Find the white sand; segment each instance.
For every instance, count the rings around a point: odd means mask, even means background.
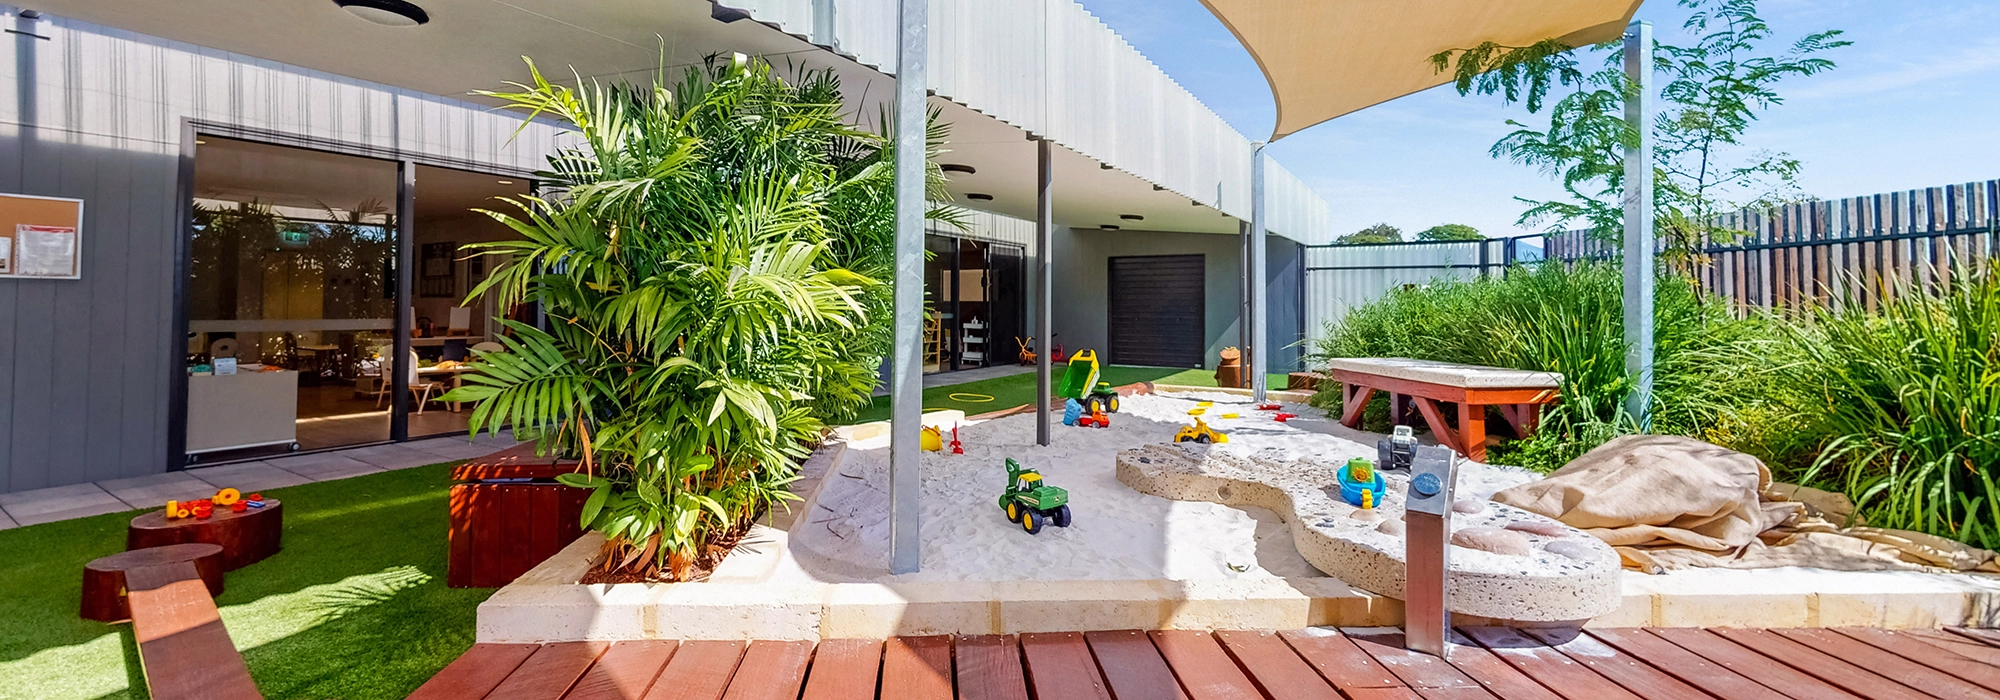
[[[963,426],[960,431],[966,454],[924,453],[921,483],[923,563],[920,573],[888,576],[887,438],[852,444],[836,473],[828,475],[816,502],[792,529],[791,544],[807,570],[822,580],[922,581],[1199,579],[1323,576],[1297,554],[1288,529],[1275,514],[1259,509],[1174,501],[1138,493],[1115,479],[1115,453],[1148,443],[1170,442],[1198,401],[1214,401],[1203,419],[1232,438],[1227,447],[1279,459],[1374,457],[1374,447],[1325,433],[1341,430],[1314,408],[1288,404],[1284,411],[1301,415],[1289,423],[1275,423],[1271,412],[1255,411],[1246,397],[1217,393],[1127,397],[1108,430],[1054,425],[1050,447],[1035,446],[1035,415],[1025,414]],[[1004,461],[1008,456],[1040,471],[1048,484],[1068,489],[1075,522],[1070,528],[1048,527],[1032,536],[1006,518],[996,502],[1006,484]],[[1502,488],[1531,480],[1533,475],[1518,469],[1470,464],[1461,469],[1459,496],[1482,498]],[[1220,418],[1235,411],[1241,418]]]

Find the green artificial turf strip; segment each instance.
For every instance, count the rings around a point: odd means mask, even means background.
[[[1009,376],[924,389],[924,409],[957,409],[972,415],[1011,408],[1034,402],[1035,376],[1033,371]],[[1216,386],[1213,370],[1125,366],[1114,365],[1100,369],[1100,380],[1116,386],[1144,381],[1192,386]],[[857,424],[890,419],[890,399],[886,396],[874,397],[870,406],[850,422]],[[995,398],[989,402],[962,401],[950,398],[953,393],[987,395]],[[1282,374],[1270,374],[1268,386],[1283,387],[1288,379]],[[1052,368],[1052,381],[1059,383],[1066,366],[1058,365]]]
[[[225,592],[216,600],[225,624],[262,692],[269,698],[403,698],[472,645],[476,608],[493,590],[446,588],[448,465],[440,464],[263,492],[284,502],[285,529],[282,553],[225,575]],[[132,511],[0,531],[0,666],[0,698],[143,698],[147,694],[128,626],[90,622],[78,617],[81,569],[89,560],[121,551]]]

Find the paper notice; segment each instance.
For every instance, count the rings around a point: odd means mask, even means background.
[[[0,275],[6,275],[13,274],[12,263],[13,237],[9,236],[0,236]]]
[[[16,228],[15,265],[18,269],[16,273],[23,276],[69,277],[77,275],[76,263],[77,253],[77,231],[75,227],[65,227],[18,224]]]

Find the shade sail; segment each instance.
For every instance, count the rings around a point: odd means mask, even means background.
[[[1272,141],[1324,121],[1451,81],[1451,73],[1435,71],[1428,58],[1437,53],[1490,41],[1509,46],[1524,46],[1553,37],[1577,47],[1618,38],[1641,0],[1201,0],[1233,32],[1260,65],[1276,98],[1278,118]]]

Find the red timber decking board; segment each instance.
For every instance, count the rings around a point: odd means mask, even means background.
[[[1188,700],[1172,670],[1146,633],[1134,630],[1087,632],[1085,637],[1110,690],[1118,698],[1156,698],[1160,700]]]
[[[1030,700],[1026,688],[1026,681],[1021,662],[1021,649],[1017,639],[1011,635],[961,636],[955,640],[955,668],[959,700]]]
[[[1028,633],[1020,636],[1024,669],[1032,695],[1036,698],[1062,698],[1080,700],[1111,700],[1106,684],[1100,675],[1083,633],[1068,632],[1064,633]]]
[[[1399,629],[1251,631],[1108,631],[810,641],[647,641],[477,645],[410,697],[426,700],[1056,700],[1606,700],[1829,700],[1923,698],[2000,700],[2000,636],[1982,630],[1754,629],[1527,629],[1471,626],[1457,630],[1449,659],[1405,651]]]

